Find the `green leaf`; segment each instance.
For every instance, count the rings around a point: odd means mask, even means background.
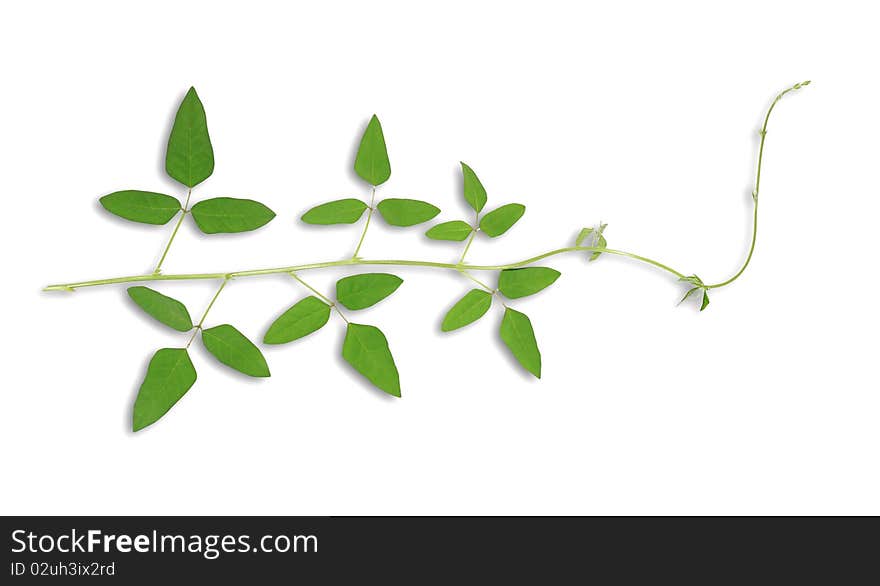
[[[288,309],[275,320],[265,334],[263,342],[267,344],[284,344],[303,337],[318,330],[328,322],[331,309],[329,305],[312,295],[301,300]]]
[[[217,358],[221,363],[252,377],[269,377],[270,373],[266,361],[259,349],[247,338],[231,325],[223,324],[202,331],[202,340],[207,350]]]
[[[168,223],[182,208],[179,200],[171,196],[152,192],[133,190],[113,192],[100,198],[100,203],[106,210],[115,215],[131,221],[156,225],[162,225]]]
[[[165,348],[157,351],[150,362],[144,379],[141,385],[134,405],[132,423],[133,431],[138,431],[156,422],[189,390],[197,379],[197,375],[186,349],[174,348]]]
[[[221,233],[236,233],[254,230],[263,226],[275,217],[275,213],[263,204],[249,199],[240,199],[224,197],[219,197],[202,201],[192,206],[191,212],[196,223],[201,231],[208,234]]]
[[[323,225],[344,224],[351,224],[356,222],[360,219],[367,208],[367,204],[359,199],[349,198],[333,201],[313,207],[304,214],[301,218],[302,221],[309,224]]]
[[[517,360],[523,367],[537,378],[541,378],[541,356],[530,320],[526,315],[510,308],[506,308],[500,329],[500,336]]]
[[[486,203],[487,199],[487,194],[485,189],[474,171],[465,163],[461,162],[463,178],[463,189],[464,197],[468,204],[478,213],[482,210]]]
[[[698,291],[702,291],[702,297],[700,309],[701,313],[710,304],[708,293],[708,289],[701,285],[693,287],[687,291],[678,304],[679,305],[688,299],[693,294]],[[699,280],[699,277],[694,276],[690,277],[679,279],[681,281],[694,282],[690,279],[695,279]]]
[[[377,116],[373,115],[363,134],[355,160],[354,169],[359,176],[373,186],[377,186],[388,180],[391,173],[391,169],[382,128]]]
[[[513,203],[502,206],[486,214],[480,222],[480,229],[486,234],[491,237],[496,237],[501,235],[511,228],[522,216],[525,211],[525,205]]]
[[[556,281],[560,275],[559,271],[546,267],[526,267],[528,268],[508,269],[504,270],[499,274],[498,285],[499,290],[507,297],[511,299],[520,298],[534,294],[544,289]]]
[[[378,388],[387,393],[397,397],[401,396],[398,372],[384,334],[377,327],[353,323],[349,323],[347,329],[342,352],[344,359]]]
[[[390,198],[382,201],[377,205],[377,209],[387,223],[394,226],[407,227],[425,222],[433,218],[440,213],[440,209],[429,203],[420,200],[406,199]]]
[[[603,230],[608,226],[604,223],[599,226],[597,233],[594,235],[594,239],[586,246],[603,248],[607,248],[607,241],[603,234]],[[575,246],[582,246],[587,238],[592,235],[596,230],[593,228],[583,228],[576,239]],[[602,253],[597,251],[590,254],[589,262],[596,261]]]
[[[358,310],[372,306],[390,295],[402,284],[403,280],[395,275],[384,273],[368,273],[350,276],[340,279],[336,284],[336,293],[337,299],[342,305],[351,310]]]
[[[468,223],[459,220],[440,223],[430,228],[426,233],[426,237],[436,240],[459,241],[464,241],[474,229]]]
[[[214,171],[214,155],[208,131],[205,110],[194,88],[191,87],[181,103],[176,115],[167,146],[166,157],[166,172],[174,179],[191,188],[208,178]]]
[[[484,290],[478,289],[472,289],[461,298],[448,312],[444,318],[441,327],[444,332],[452,331],[470,324],[476,321],[484,315],[489,309],[492,303],[492,295]]]
[[[177,300],[162,294],[150,288],[143,286],[134,286],[127,289],[129,295],[139,307],[156,320],[176,330],[183,332],[191,330],[194,326],[191,318],[186,307]]]

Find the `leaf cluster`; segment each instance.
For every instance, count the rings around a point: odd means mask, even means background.
[[[455,269],[478,284],[452,303],[442,319],[441,331],[453,332],[481,320],[495,304],[502,311],[497,334],[520,366],[539,379],[541,375],[541,354],[532,322],[527,315],[507,303],[536,295],[557,281],[560,271],[526,262],[494,270],[494,285],[488,285],[472,276],[464,258],[478,234],[497,239],[513,228],[523,217],[527,208],[519,203],[506,203],[485,212],[489,193],[472,167],[461,161],[461,194],[473,214],[472,220],[452,219],[431,225],[423,234],[432,241],[467,242]],[[187,188],[185,199],[154,191],[122,190],[103,196],[99,201],[107,211],[129,221],[162,226],[177,217],[178,221],[168,246],[186,216],[192,216],[197,228],[205,234],[239,233],[255,230],[272,221],[276,214],[264,204],[248,198],[212,197],[190,205],[191,191],[214,173],[214,157],[205,110],[194,88],[189,88],[178,109],[166,148],[165,169],[169,176]],[[185,304],[147,286],[132,286],[126,291],[134,303],[150,317],[175,331],[192,334],[185,348],[159,348],[150,361],[134,405],[132,421],[135,432],[154,423],[167,413],[195,384],[197,375],[189,353],[190,344],[198,337],[208,353],[222,365],[256,379],[271,376],[267,362],[259,347],[229,322],[205,327],[209,312],[232,275],[227,275],[199,321],[195,323]],[[285,345],[313,335],[326,326],[335,310],[346,323],[341,355],[351,368],[379,390],[396,397],[401,397],[400,376],[387,338],[378,326],[351,321],[343,313],[367,310],[394,294],[404,282],[398,275],[382,272],[367,272],[338,278],[332,295],[325,296],[291,271],[291,275],[312,292],[279,312],[261,338],[264,345]],[[346,197],[325,202],[308,209],[300,218],[303,223],[325,226],[354,224],[365,220],[360,242],[350,264],[359,264],[357,255],[374,212],[389,226],[404,228],[427,223],[442,213],[439,207],[425,200],[408,197],[386,197],[375,203],[375,193],[391,178],[391,166],[382,125],[374,114],[365,127],[354,162],[354,170],[370,189],[370,198]],[[574,246],[588,249],[588,261],[595,261],[607,250],[606,223],[580,230]],[[681,301],[700,291],[702,295],[701,311],[709,304],[708,287],[695,275],[680,279],[692,286]]]

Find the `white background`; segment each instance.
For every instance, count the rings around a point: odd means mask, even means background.
[[[761,2],[721,6],[698,2],[541,3],[415,2],[278,3],[152,2],[136,9],[121,2],[6,2],[0,16],[0,49],[4,57],[0,115],[3,301],[0,513],[9,514],[855,514],[880,513],[877,269],[880,44],[870,3]],[[457,161],[471,163],[489,192],[489,208],[516,200],[528,206],[524,220],[498,240],[478,239],[468,259],[475,263],[508,262],[571,243],[579,228],[606,221],[609,246],[642,253],[715,283],[736,271],[747,250],[758,127],[774,93],[805,78],[814,83],[778,104],[767,139],[758,248],[751,267],[736,284],[716,292],[706,312],[675,304],[685,288],[664,273],[622,258],[556,257],[547,262],[564,275],[545,293],[512,304],[532,318],[545,362],[540,382],[519,371],[497,339],[498,308],[469,328],[443,336],[439,319],[470,284],[456,274],[427,269],[397,271],[406,281],[393,297],[353,318],[383,328],[399,366],[404,398],[392,400],[364,384],[339,357],[343,328],[338,318],[309,339],[266,350],[273,378],[253,381],[217,364],[199,347],[192,353],[200,380],[163,420],[138,435],[130,433],[130,408],[152,351],[186,341],[138,312],[120,285],[52,295],[39,290],[48,283],[149,272],[171,229],[123,222],[99,209],[97,197],[124,188],[183,193],[163,172],[164,145],[177,103],[193,84],[205,103],[216,157],[216,173],[194,191],[194,200],[215,196],[253,197],[272,207],[279,217],[258,233],[204,237],[187,223],[166,262],[165,272],[231,271],[339,258],[351,253],[360,228],[308,228],[296,218],[320,201],[368,193],[351,170],[356,142],[371,113],[383,122],[394,174],[379,196],[418,197],[441,206],[443,220],[466,217]],[[278,276],[231,282],[212,312],[208,324],[232,323],[256,341],[278,313],[305,294],[291,279]],[[391,229],[376,221],[364,243],[363,256],[456,260],[461,245],[428,242],[420,229]],[[216,283],[158,284],[199,316]],[[304,274],[328,293],[341,271]]]

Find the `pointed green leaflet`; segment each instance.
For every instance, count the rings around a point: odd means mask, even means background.
[[[395,275],[384,273],[365,273],[342,278],[336,284],[336,293],[337,299],[342,305],[351,310],[357,310],[369,307],[388,297],[402,284],[403,280]]]
[[[377,116],[373,115],[363,134],[356,157],[354,168],[357,174],[371,185],[378,186],[388,180],[391,174],[391,169],[382,128]]]
[[[521,204],[514,203],[507,204],[487,213],[480,222],[480,230],[491,237],[496,237],[502,235],[514,225],[523,215],[525,211],[525,206]]]
[[[445,332],[452,331],[470,324],[481,318],[489,309],[492,303],[492,294],[486,291],[479,289],[472,289],[467,293],[449,310],[444,318],[440,329]]]
[[[463,177],[463,191],[464,197],[468,204],[478,213],[483,209],[487,201],[487,194],[485,189],[474,171],[465,163],[461,162],[462,173]]]
[[[178,348],[165,348],[157,351],[150,362],[144,379],[141,385],[133,408],[132,427],[135,432],[152,424],[162,417],[192,386],[197,379],[197,375],[188,354],[187,350]]]
[[[168,141],[165,167],[169,176],[188,187],[192,188],[206,179],[214,172],[214,155],[208,131],[205,110],[194,88],[191,87],[179,107]]]
[[[527,296],[537,293],[555,282],[561,274],[557,271],[547,267],[526,267],[528,268],[507,269],[500,272],[498,282],[498,288],[506,297],[513,299]]]
[[[201,201],[193,206],[191,210],[192,215],[200,230],[206,234],[225,233],[236,233],[249,231],[257,229],[265,225],[275,217],[275,213],[264,205],[253,200],[221,197]]]
[[[328,304],[313,296],[309,296],[296,303],[277,318],[268,329],[262,341],[266,344],[284,344],[303,337],[316,331],[323,327],[329,320],[331,308]]]
[[[706,309],[710,302],[707,288],[703,286],[695,286],[688,290],[679,302],[679,305],[688,299],[690,296],[698,291],[702,292],[702,296],[700,310],[701,312]],[[690,282],[690,278],[683,279],[678,279]],[[698,277],[694,277],[698,279]]]
[[[500,329],[500,336],[517,360],[523,367],[537,378],[541,378],[541,356],[530,320],[526,315],[510,308],[506,308]]]
[[[384,334],[375,326],[349,323],[343,345],[342,355],[345,360],[379,389],[393,396],[400,397],[401,395],[398,372]]]
[[[163,225],[167,223],[182,210],[180,202],[175,198],[168,195],[152,192],[133,190],[113,192],[100,198],[100,203],[106,210],[115,215],[131,221],[156,225]]]
[[[223,324],[202,331],[202,341],[207,350],[212,354],[222,363],[244,374],[254,377],[269,377],[270,373],[266,361],[259,349],[247,338],[231,325]]]
[[[377,209],[388,224],[401,227],[407,227],[425,222],[435,217],[440,213],[440,209],[429,203],[420,200],[408,199],[390,198],[382,201],[377,205]]]
[[[306,223],[319,225],[350,224],[357,222],[362,216],[364,212],[368,207],[366,203],[358,199],[352,198],[347,198],[333,201],[313,207],[302,216],[301,220]]]
[[[427,230],[425,234],[428,238],[436,240],[457,241],[464,241],[474,229],[467,223],[460,220],[455,220],[442,223],[436,225]]]
[[[127,289],[129,295],[135,303],[149,315],[160,322],[176,330],[183,332],[191,330],[194,326],[193,322],[187,309],[180,301],[164,295],[148,287],[142,286],[134,286]]]

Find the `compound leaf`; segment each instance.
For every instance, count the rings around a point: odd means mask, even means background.
[[[517,360],[523,367],[537,378],[541,378],[541,356],[530,320],[527,315],[507,307],[500,328],[500,336]]]
[[[390,295],[402,284],[403,280],[395,275],[384,273],[367,273],[341,278],[336,284],[336,296],[338,301],[347,308],[351,310],[358,310],[372,306]]]
[[[208,131],[205,111],[195,89],[191,87],[179,106],[169,138],[166,154],[166,172],[175,180],[191,188],[208,178],[214,171],[214,155]]]
[[[525,205],[514,203],[512,204],[507,204],[487,213],[480,222],[480,229],[486,234],[491,237],[496,237],[501,235],[511,228],[523,215],[525,211]]]
[[[264,205],[253,200],[224,197],[219,197],[201,201],[192,207],[191,212],[196,223],[201,231],[208,234],[223,233],[236,233],[254,230],[263,226],[275,217],[275,213]]]
[[[465,163],[461,162],[463,178],[463,191],[464,197],[468,204],[478,213],[482,210],[486,203],[487,199],[487,194],[485,189],[474,171]]]
[[[367,126],[362,137],[355,160],[354,169],[359,176],[373,186],[377,186],[388,180],[391,173],[391,169],[382,128],[378,118],[374,113]]]
[[[390,198],[382,201],[377,205],[377,209],[387,223],[394,226],[407,227],[425,222],[433,218],[440,213],[440,209],[433,205],[424,201],[409,199]]]
[[[223,324],[202,331],[202,340],[207,350],[222,363],[249,376],[256,377],[269,377],[270,373],[266,361],[259,349],[247,338],[231,325]]]
[[[165,348],[157,351],[150,362],[144,379],[141,385],[133,408],[132,427],[135,432],[152,424],[162,417],[192,386],[196,380],[197,375],[188,354],[187,350],[178,348]]]
[[[347,198],[333,201],[313,207],[302,216],[301,220],[306,223],[319,225],[350,224],[357,222],[362,216],[364,212],[368,207],[366,203],[358,199],[352,198]]]
[[[178,331],[185,332],[193,329],[193,323],[187,309],[180,301],[164,295],[148,287],[142,286],[134,286],[127,289],[129,295],[135,303],[149,315],[160,322]]]
[[[284,344],[303,337],[318,330],[328,322],[331,309],[329,305],[314,296],[309,296],[296,303],[279,316],[271,325],[265,335],[263,342],[267,344]]]
[[[463,241],[469,236],[473,229],[468,223],[460,220],[455,220],[441,223],[434,226],[426,231],[426,236],[434,240]]]
[[[115,215],[131,221],[156,225],[162,225],[168,223],[182,208],[179,200],[171,196],[159,193],[134,190],[125,190],[112,193],[101,197],[99,201],[106,210]]]
[[[484,315],[489,309],[492,303],[492,296],[490,293],[480,289],[472,289],[461,298],[447,313],[443,320],[441,328],[444,332],[452,331],[470,324],[476,321]]]
[[[343,358],[372,383],[384,392],[397,397],[401,396],[398,372],[384,334],[377,327],[353,323],[349,323],[347,329],[342,352]]]
[[[499,274],[498,285],[499,290],[507,297],[511,299],[520,298],[534,294],[544,289],[556,281],[560,275],[559,271],[546,267],[525,267],[527,268],[505,269]]]

